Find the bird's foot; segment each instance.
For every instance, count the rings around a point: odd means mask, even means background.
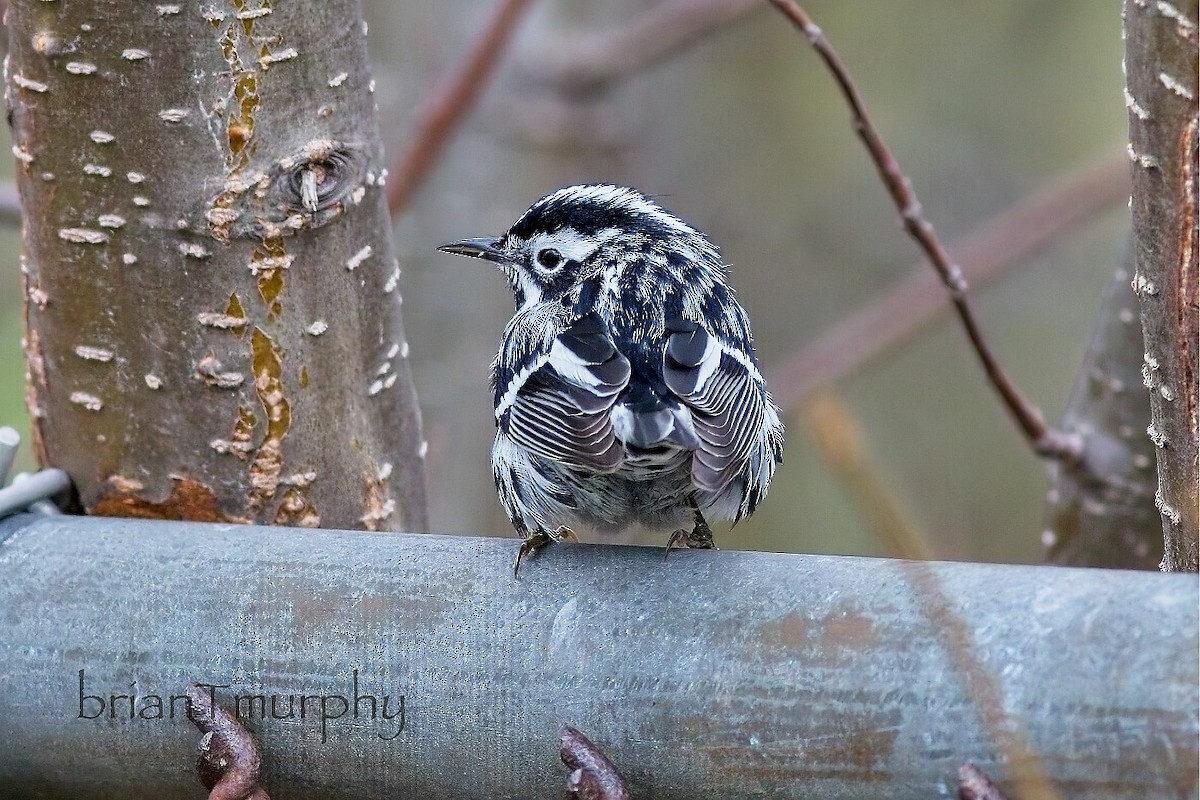
[[[691,531],[682,528],[674,531],[669,539],[664,552],[664,558],[668,555],[671,549],[677,546],[693,549],[706,549],[717,550],[711,529],[693,499],[689,498],[689,504],[692,508],[694,513],[695,525]]]
[[[566,526],[560,526],[553,532],[548,534],[551,540],[556,542],[567,541],[575,543],[581,542],[578,537],[572,529]]]
[[[690,531],[681,528],[674,531],[669,539],[664,552],[664,558],[674,548],[678,546],[690,549],[704,549],[717,550],[711,530],[706,525],[698,525]]]
[[[514,577],[517,577],[522,561],[544,547],[554,542],[569,541],[578,543],[579,539],[571,528],[564,526],[560,526],[553,532],[540,529],[523,540],[519,549],[514,566]]]

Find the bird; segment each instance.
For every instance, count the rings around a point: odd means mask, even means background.
[[[492,262],[507,280],[516,304],[490,371],[497,431],[490,460],[499,499],[521,541],[513,574],[527,556],[554,541],[578,540],[574,528],[584,526],[603,534],[637,523],[655,529],[675,528],[665,547],[716,548],[708,517],[737,523],[757,509],[783,456],[784,428],[755,356],[749,318],[728,284],[728,269],[710,238],[636,189],[610,184],[577,184],[553,191],[532,204],[503,235],[459,240],[438,247],[442,251]]]

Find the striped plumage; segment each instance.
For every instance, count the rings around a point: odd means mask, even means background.
[[[493,472],[502,503],[520,536],[535,547],[577,524],[612,531],[635,522],[658,528],[704,524],[698,512],[734,522],[752,512],[765,493],[783,450],[782,425],[757,365],[747,315],[733,297],[717,250],[705,236],[633,189],[605,185],[582,185],[561,189],[537,201],[498,239],[474,239],[443,246],[445,251],[492,260],[507,277],[517,305],[492,368],[497,437],[493,450]]]

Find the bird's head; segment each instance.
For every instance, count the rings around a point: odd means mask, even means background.
[[[492,261],[507,276],[519,308],[563,297],[581,283],[597,275],[608,265],[618,260],[628,261],[639,255],[678,253],[684,258],[700,259],[717,254],[703,235],[634,189],[605,184],[587,184],[562,188],[536,201],[502,236],[467,239],[443,245],[438,250]]]

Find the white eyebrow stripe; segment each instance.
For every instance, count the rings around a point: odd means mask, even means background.
[[[554,248],[566,260],[582,263],[604,244],[621,235],[622,231],[617,228],[605,228],[586,236],[569,226],[550,233],[540,233],[530,239],[528,244],[531,267],[540,275],[549,277],[561,271],[561,266],[549,271],[539,265],[537,259],[538,252],[546,248]]]

